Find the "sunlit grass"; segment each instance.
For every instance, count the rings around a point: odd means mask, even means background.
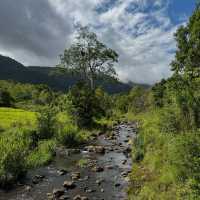
[[[26,125],[35,126],[36,124],[36,114],[33,112],[23,110],[19,109],[9,108],[0,108],[0,127],[4,129],[6,129],[10,127],[14,124],[19,124]]]

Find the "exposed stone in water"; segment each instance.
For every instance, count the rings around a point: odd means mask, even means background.
[[[83,197],[79,195],[77,195],[72,199],[75,200],[89,200],[88,197]]]
[[[71,176],[72,180],[76,180],[80,179],[81,175],[80,176],[80,172],[74,172],[74,174],[73,172]]]
[[[63,195],[58,199],[61,200],[69,200],[71,198],[67,195]]]
[[[115,187],[118,187],[122,184],[119,183],[115,183]]]
[[[92,168],[92,171],[97,172],[103,172],[104,170],[104,168],[99,166],[96,166]]]
[[[64,189],[54,189],[53,192],[53,196],[56,198],[58,198],[62,196],[62,194],[63,196],[65,192]]]
[[[59,176],[62,176],[68,173],[68,171],[64,169],[60,169],[62,170],[58,170],[57,172]]]
[[[44,176],[42,175],[35,175],[32,180],[33,185],[34,184],[37,184],[43,180],[44,178]]]
[[[74,182],[72,181],[66,181],[63,183],[63,188],[64,186],[67,190],[71,189],[74,189],[76,186]]]

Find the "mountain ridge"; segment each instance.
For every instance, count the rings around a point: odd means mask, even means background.
[[[66,91],[79,80],[79,76],[72,76],[72,74],[68,72],[69,73],[57,73],[60,69],[55,67],[41,66],[25,66],[16,60],[6,56],[0,55],[0,79],[3,80],[12,80],[23,83],[40,84],[44,84],[57,91]],[[128,92],[133,86],[137,86],[148,87],[148,85],[131,83],[123,83],[119,81],[112,78],[105,77],[102,79],[98,78],[97,83],[97,85],[102,86],[107,92],[112,93]]]

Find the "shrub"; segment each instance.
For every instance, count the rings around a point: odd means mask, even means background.
[[[164,133],[177,133],[181,128],[180,117],[177,110],[175,108],[171,109],[173,108],[167,108],[163,109],[160,115],[159,125],[160,127],[160,131]]]
[[[27,131],[16,129],[15,130],[15,131],[12,129],[2,134],[0,138],[0,183],[3,187],[4,186],[8,183],[16,180],[22,175],[26,172],[27,167],[26,162],[26,157],[28,156],[30,144],[30,139],[26,136]]]
[[[72,147],[77,146],[81,144],[86,142],[90,136],[90,135],[87,131],[81,130],[78,129],[78,127],[72,124],[70,124],[66,125],[62,124],[57,129],[56,137],[58,142],[63,145],[67,146],[68,147]]]
[[[12,105],[13,99],[8,91],[4,90],[0,88],[0,107],[10,107]]]
[[[76,126],[72,125],[60,125],[60,126],[57,131],[56,137],[59,143],[60,143],[68,147],[70,147],[78,144],[79,139],[78,136],[78,128]]]
[[[94,118],[97,117],[101,116],[101,114],[105,114],[102,106],[100,102],[100,97],[99,99],[97,95],[96,97],[95,91],[90,89],[88,85],[83,83],[79,83],[73,87],[70,91],[69,96],[69,98],[71,102],[71,108],[70,112],[74,119],[74,120],[79,128],[87,128],[92,126],[94,122]]]
[[[51,161],[53,157],[55,152],[55,148],[56,144],[54,140],[44,140],[39,142],[37,148],[36,148],[31,152],[27,158],[27,164],[28,168],[37,167],[41,166],[42,165],[46,164],[50,161]]]
[[[53,137],[55,132],[56,132],[57,114],[57,112],[55,108],[47,106],[39,110],[39,113],[37,117],[38,123],[38,139],[49,139]]]

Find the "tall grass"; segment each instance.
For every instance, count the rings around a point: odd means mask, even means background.
[[[13,125],[17,123],[18,124],[34,126],[36,125],[36,114],[33,112],[31,112],[19,109],[9,108],[0,108],[0,127],[4,129],[7,129]]]
[[[179,112],[174,111],[174,116],[173,114],[162,109],[159,110],[153,110],[149,112],[138,115],[133,118],[140,122],[140,128],[138,136],[135,141],[133,147],[133,159],[134,163],[131,175],[131,184],[129,192],[130,196],[130,199],[139,200],[143,199],[166,200],[177,200],[200,199],[200,159],[199,155],[200,149],[200,132],[179,132],[179,124],[175,120],[179,119],[175,114]],[[163,119],[163,112],[165,113],[164,120]]]

